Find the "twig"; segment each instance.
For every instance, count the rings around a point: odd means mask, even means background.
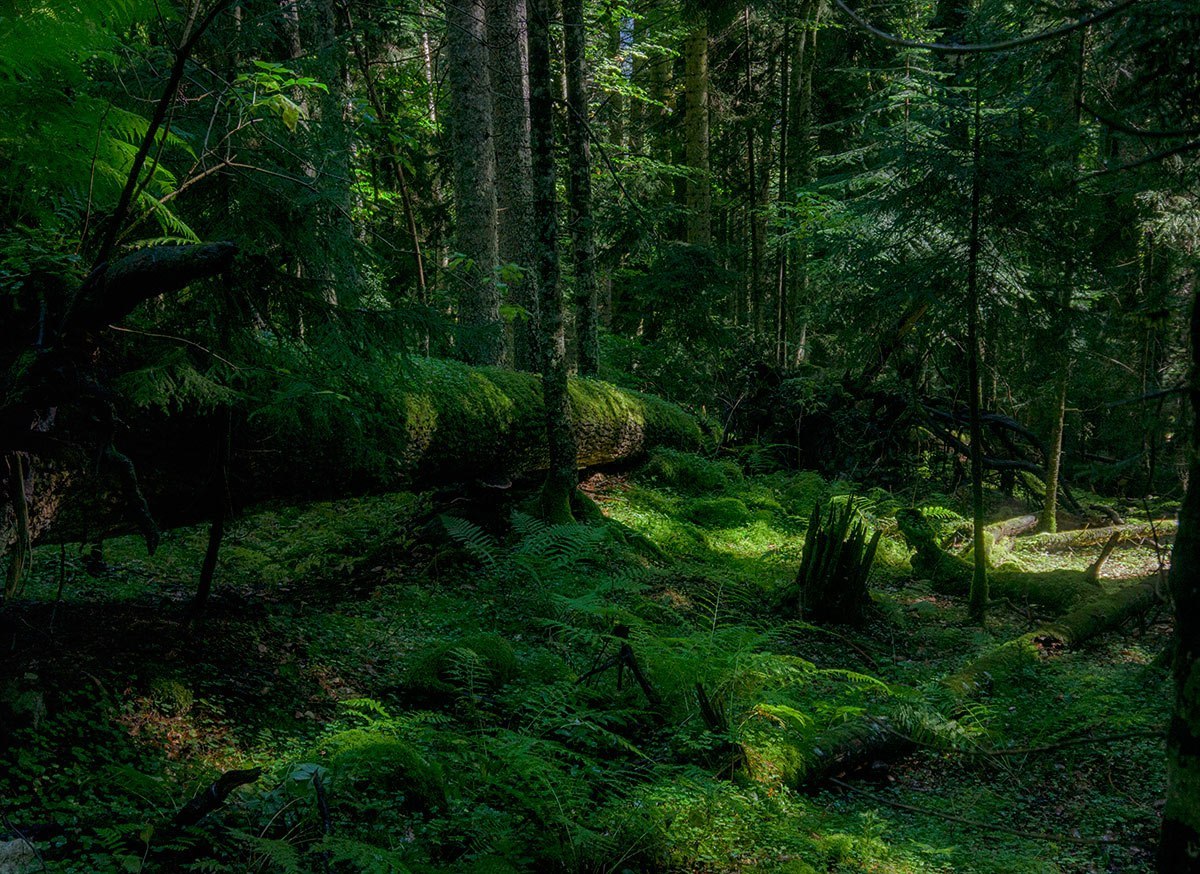
[[[0,820],[9,831],[17,836],[33,853],[39,864],[41,873],[48,871],[43,857],[36,845],[22,830],[13,825],[5,810],[0,810]]]
[[[886,42],[903,47],[929,50],[946,54],[972,54],[1001,52],[1055,38],[1100,22],[1134,5],[1139,0],[1125,0],[1064,25],[1025,36],[990,43],[970,44],[946,43],[931,43],[903,38],[877,27],[869,22],[848,6],[844,0],[834,0],[839,9],[859,27]]]

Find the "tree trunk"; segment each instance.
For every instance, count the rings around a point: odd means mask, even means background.
[[[500,293],[494,277],[497,255],[496,193],[486,15],[486,0],[464,0],[446,6],[450,95],[449,150],[453,167],[457,250],[463,260],[454,271],[458,294],[461,357],[470,363],[497,364],[504,359],[504,339],[500,311]]]
[[[1174,695],[1173,715],[1167,738],[1167,786],[1160,845],[1157,862],[1159,871],[1165,874],[1183,874],[1200,871],[1200,659],[1200,487],[1200,293],[1193,297],[1190,334],[1191,350],[1191,381],[1189,393],[1193,417],[1191,435],[1187,490],[1181,511],[1179,530],[1172,554],[1169,587],[1175,610]]]
[[[359,403],[337,404],[337,421],[328,421],[329,410],[298,410],[299,421],[282,433],[277,423],[248,424],[238,430],[228,456],[228,492],[231,510],[274,498],[334,498],[406,488],[429,483],[503,479],[547,471],[551,459],[542,382],[536,375],[494,368],[474,368],[456,362],[418,357],[397,366],[392,384],[378,387],[381,395],[358,400],[375,406],[388,427],[363,430]],[[125,471],[113,460],[96,469],[93,451],[74,451],[66,441],[76,429],[61,415],[52,440],[29,440],[24,446],[6,445],[4,452],[27,452],[26,485],[29,538],[32,544],[92,539],[145,524],[126,491]],[[154,410],[121,410],[125,428],[113,437],[135,466],[149,516],[165,528],[212,519],[212,446],[227,433],[224,410],[206,417],[165,414]],[[632,460],[658,445],[696,451],[702,442],[695,420],[670,403],[594,380],[570,380],[566,393],[567,412],[558,411],[556,421],[569,420],[571,431],[553,447],[559,453],[564,442],[576,448],[565,464],[573,487],[575,468]],[[0,462],[0,555],[18,542],[17,503],[10,494],[15,481]]]
[[[686,183],[686,204],[688,212],[686,222],[686,241],[696,245],[709,245],[711,241],[711,178],[709,162],[709,112],[708,27],[706,23],[698,26],[686,37],[684,47],[685,73],[685,112],[684,117],[685,139],[685,162],[689,172]]]
[[[538,309],[534,238],[533,185],[530,146],[526,0],[490,0],[488,11],[489,56],[491,60],[492,108],[495,141],[498,255],[501,262],[518,266],[521,272],[505,278],[510,287],[509,301],[524,309],[528,316],[513,321],[513,363],[519,370],[537,370]]]
[[[582,0],[563,0],[564,50],[567,84],[567,138],[569,167],[570,228],[573,248],[575,275],[576,340],[579,374],[593,377],[599,370],[598,300],[592,212],[591,162],[587,120],[588,114],[586,71],[586,30]]]
[[[746,126],[747,170],[746,193],[746,213],[750,242],[748,282],[748,292],[746,298],[746,323],[754,332],[756,304],[761,291],[763,238],[760,217],[760,200],[756,148],[756,127],[753,117],[748,114]],[[745,34],[744,57],[744,70],[746,95],[745,104],[749,107],[756,105],[756,92],[753,74],[753,49],[751,25],[751,7],[746,5],[743,13]]]
[[[973,516],[973,570],[968,609],[972,619],[981,623],[985,620],[988,597],[987,546],[984,533],[983,464],[983,444],[980,406],[979,341],[980,296],[979,289],[981,178],[981,96],[976,82],[972,153],[971,219],[968,249],[968,388],[970,413],[972,508]]]
[[[531,0],[529,35],[530,109],[535,211],[537,218],[537,272],[542,328],[542,380],[546,444],[548,448],[548,471],[541,497],[542,511],[547,519],[557,522],[572,520],[571,501],[576,489],[576,442],[572,430],[569,403],[563,308],[557,245],[557,207],[554,156],[553,101],[550,56],[550,0]]]

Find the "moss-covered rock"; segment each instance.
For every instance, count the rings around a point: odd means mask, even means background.
[[[330,736],[321,745],[317,753],[324,754],[331,777],[340,788],[339,794],[353,802],[356,795],[387,794],[395,806],[402,809],[437,810],[445,806],[445,782],[441,769],[425,760],[414,747],[392,735],[363,729],[353,729]]]
[[[433,646],[421,653],[411,666],[408,675],[408,683],[415,689],[432,693],[495,691],[513,680],[519,672],[519,663],[513,648],[504,638],[494,634],[478,634]]]
[[[714,528],[734,528],[747,524],[754,516],[744,502],[736,498],[725,497],[721,498],[698,500],[691,502],[686,511],[687,520],[703,527]]]

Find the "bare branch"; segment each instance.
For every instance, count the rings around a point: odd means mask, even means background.
[[[1029,35],[996,42],[975,44],[931,43],[903,38],[873,25],[848,6],[844,0],[834,0],[838,8],[860,28],[886,42],[903,47],[922,49],[945,54],[972,54],[1002,52],[1056,38],[1100,22],[1133,6],[1138,0],[1125,0],[1061,26]]]

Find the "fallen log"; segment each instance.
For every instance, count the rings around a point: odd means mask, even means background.
[[[1028,533],[1036,528],[1038,523],[1038,516],[1030,514],[996,522],[986,526],[985,531],[993,545],[1007,539]]]
[[[286,425],[244,419],[228,455],[229,494],[237,507],[284,497],[335,498],[431,483],[511,478],[544,470],[548,462],[540,380],[536,375],[423,358],[397,364],[393,387],[369,398],[298,404]],[[211,483],[219,468],[215,456],[227,422],[224,411],[205,417],[144,411],[128,417],[117,441],[131,461],[149,514],[164,528],[204,521],[211,512]],[[574,379],[569,386],[571,417],[578,447],[578,466],[587,467],[633,460],[655,446],[697,450],[703,441],[696,420],[677,406],[659,398],[588,379]],[[27,482],[30,539],[36,544],[94,538],[129,529],[134,521],[121,465],[99,466],[86,459],[50,459],[31,454]],[[0,553],[14,517],[9,506],[0,504]],[[371,418],[388,422],[386,428],[364,428],[363,405],[372,405]]]
[[[1020,543],[1031,548],[1048,552],[1057,552],[1103,545],[1113,535],[1118,535],[1118,544],[1140,541],[1157,541],[1164,543],[1174,539],[1178,526],[1177,520],[1165,519],[1151,522],[1082,529],[1052,533],[1036,534],[1021,538]]]
[[[1062,569],[1043,572],[1030,572],[1000,569],[988,571],[989,587],[993,597],[1005,598],[1021,603],[1033,603],[1060,613],[1098,593],[1096,582],[1084,571]],[[935,591],[950,595],[964,595],[969,592],[973,570],[972,563],[946,552],[937,545],[935,532],[918,510],[904,510],[897,514],[898,525],[909,547],[915,550],[911,565],[915,574],[930,581]]]
[[[934,688],[950,696],[952,702],[963,703],[1021,673],[1031,664],[1035,665],[1065,649],[1074,649],[1160,604],[1156,577],[1097,597],[1058,618],[987,653],[933,684]],[[917,739],[901,729],[903,722],[885,715],[865,715],[828,728],[814,736],[797,739],[790,744],[780,731],[766,743],[748,744],[746,751],[752,774],[760,778],[766,775],[781,776],[788,785],[799,790],[812,790],[836,776],[876,762],[892,761],[916,750]]]

